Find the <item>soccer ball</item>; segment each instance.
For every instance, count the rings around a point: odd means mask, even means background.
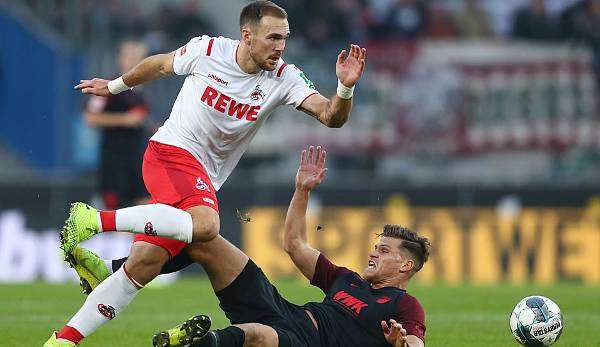
[[[553,344],[558,340],[562,333],[563,327],[563,321],[560,309],[552,300],[542,296],[528,296],[521,300],[515,307],[510,317],[509,323],[511,331],[516,340],[522,345],[535,347],[549,346]]]

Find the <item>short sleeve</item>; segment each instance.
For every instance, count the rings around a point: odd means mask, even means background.
[[[339,267],[334,264],[325,256],[321,253],[317,261],[314,274],[312,279],[310,283],[315,286],[320,288],[323,292],[327,293],[327,292],[337,277],[343,274],[347,273],[351,273],[352,271],[344,267]]]
[[[176,50],[174,58],[173,67],[174,72],[178,75],[185,75],[192,74],[195,70],[202,58],[203,57],[207,56],[208,42],[212,39],[208,36],[204,35],[202,36],[193,38],[185,45]]]
[[[398,321],[406,331],[408,335],[413,335],[419,338],[423,341],[425,341],[425,313],[422,307],[416,298],[407,294],[398,302]]]
[[[292,105],[296,108],[300,106],[303,101],[309,96],[318,93],[312,81],[309,80],[305,73],[294,65],[286,65],[284,73],[284,79],[286,83],[286,89],[283,104]]]

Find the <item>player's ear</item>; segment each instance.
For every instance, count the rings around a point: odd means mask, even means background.
[[[403,261],[400,267],[399,273],[407,273],[412,271],[414,267],[414,261],[411,259],[407,259]]]
[[[251,42],[252,32],[249,26],[247,25],[241,29],[241,38],[244,43],[249,46]]]

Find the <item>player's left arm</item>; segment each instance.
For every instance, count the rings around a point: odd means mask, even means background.
[[[306,214],[310,192],[318,186],[325,177],[327,170],[325,167],[326,157],[326,153],[319,145],[316,149],[311,145],[308,150],[302,150],[300,165],[296,176],[295,185],[296,188],[288,209],[285,221],[284,232],[284,249],[290,256],[296,266],[306,278],[312,281],[314,276],[317,263],[320,255],[319,251],[309,245],[307,241],[306,222]]]
[[[336,95],[329,99],[318,93],[316,93],[308,97],[299,105],[298,109],[316,118],[325,125],[332,128],[338,128],[344,125],[348,119],[352,106],[352,98],[354,86],[361,77],[365,67],[366,49],[362,48],[357,45],[351,45],[350,51],[346,57],[346,50],[342,50],[337,58],[336,67],[336,74],[338,78],[338,89]]]

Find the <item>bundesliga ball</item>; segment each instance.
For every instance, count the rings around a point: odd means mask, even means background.
[[[518,342],[525,346],[549,346],[553,344],[558,340],[562,333],[563,327],[563,321],[561,312],[558,306],[551,300],[542,296],[528,296],[521,300],[515,307],[511,315],[509,323],[512,334]]]

